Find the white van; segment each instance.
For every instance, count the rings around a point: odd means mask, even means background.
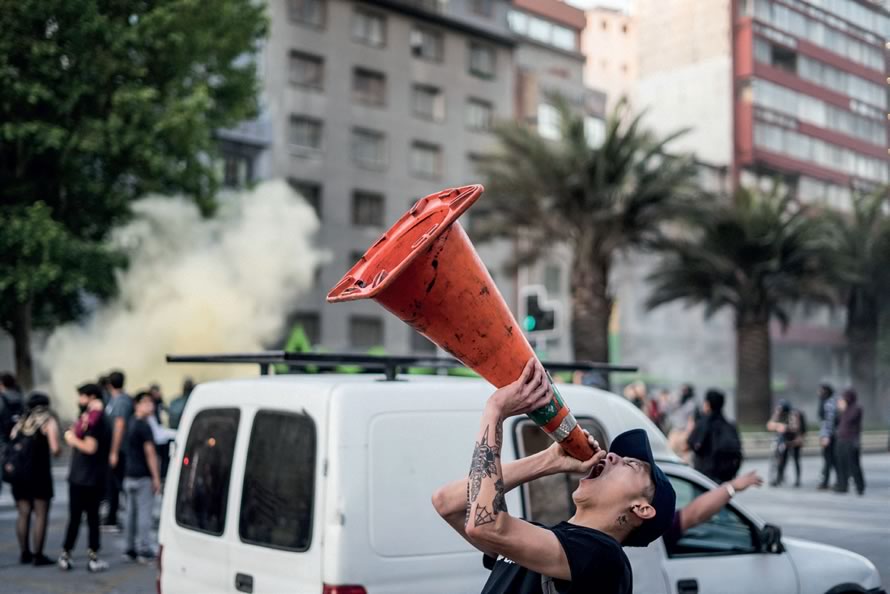
[[[186,407],[162,505],[159,590],[163,594],[186,594],[251,592],[257,594],[477,594],[488,577],[480,555],[439,518],[429,500],[437,486],[466,474],[483,405],[493,388],[482,380],[433,376],[407,376],[387,382],[372,375],[283,375],[208,383],[197,386]],[[787,594],[882,592],[877,571],[866,558],[839,549],[786,538],[776,553],[765,552],[759,535],[765,523],[734,502],[713,520],[691,531],[669,552],[660,539],[645,549],[626,549],[634,566],[634,592],[673,594],[749,592]],[[567,384],[559,388],[581,424],[604,445],[623,430],[646,427],[656,459],[674,483],[681,506],[714,484],[676,459],[662,434],[633,405],[611,393]],[[564,475],[543,478],[506,495],[510,513],[540,522],[555,523],[571,516],[571,497],[578,480]],[[524,416],[506,421],[503,452],[505,462],[549,446],[548,437]]]

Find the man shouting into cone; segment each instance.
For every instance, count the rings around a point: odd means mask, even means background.
[[[519,380],[496,391],[486,403],[467,479],[459,480],[440,488],[432,498],[437,511],[458,533],[484,554],[483,564],[492,572],[481,594],[631,594],[633,573],[621,546],[645,546],[660,537],[672,523],[676,496],[666,476],[655,464],[646,433],[641,428],[617,435],[608,454],[589,436],[595,455],[583,463],[565,454],[557,443],[537,454],[504,465],[500,464],[504,419],[538,409],[548,403],[552,395],[547,373],[536,359],[529,360]],[[506,507],[505,492],[537,478],[563,472],[587,474],[572,495],[576,508],[575,516],[550,528],[512,517]]]

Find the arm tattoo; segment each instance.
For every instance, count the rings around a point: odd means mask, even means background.
[[[476,507],[474,526],[480,526],[495,522],[497,513],[492,514],[488,511],[486,507],[481,505]]]
[[[473,457],[469,474],[469,489],[470,489],[468,501],[471,506],[476,500],[481,488],[482,480],[486,477],[494,477],[498,472],[497,466],[495,458],[500,455],[499,447],[497,444],[493,447],[488,444],[488,437],[489,429],[487,426],[481,442],[477,442],[473,453]]]
[[[470,499],[470,481],[468,481],[467,484],[466,507],[465,508],[465,520],[464,524],[465,528],[468,525],[470,517],[471,507],[472,505]]]
[[[508,512],[505,497],[505,490],[503,480],[499,478],[495,483],[495,495],[492,503],[493,509],[493,513],[496,517],[499,512]]]

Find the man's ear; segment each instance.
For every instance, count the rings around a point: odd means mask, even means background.
[[[632,508],[633,513],[639,518],[644,521],[655,517],[657,510],[644,500],[643,501],[635,503]]]

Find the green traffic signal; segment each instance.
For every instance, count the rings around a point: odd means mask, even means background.
[[[536,319],[531,315],[527,315],[524,320],[524,324],[526,331],[533,331],[536,326]]]

